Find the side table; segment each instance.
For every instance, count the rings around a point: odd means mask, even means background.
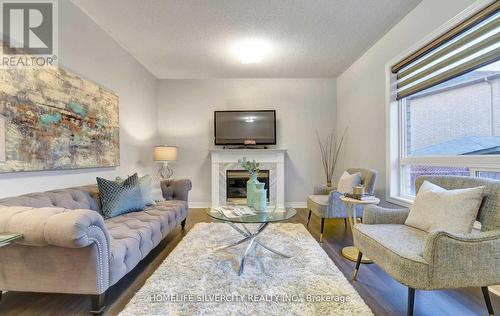
[[[365,200],[358,200],[353,198],[345,197],[340,197],[341,201],[345,204],[347,213],[347,217],[352,233],[353,228],[357,220],[356,215],[356,209],[355,209],[357,205],[364,205],[362,206],[371,205],[376,205],[380,203],[380,199],[375,197],[371,197]],[[347,259],[351,261],[356,262],[359,254],[359,250],[353,246],[349,246],[342,249],[342,255]],[[361,263],[373,263],[367,256],[363,256]]]

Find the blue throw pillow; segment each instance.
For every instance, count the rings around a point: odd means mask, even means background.
[[[110,218],[130,212],[143,210],[145,206],[140,188],[137,174],[135,174],[120,183],[97,177],[97,182],[101,199],[103,218]]]

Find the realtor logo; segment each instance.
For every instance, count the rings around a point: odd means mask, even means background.
[[[1,26],[3,53],[1,60],[1,66],[39,66],[52,65],[57,58],[57,2],[52,0],[42,1],[22,1],[0,0],[1,8]]]

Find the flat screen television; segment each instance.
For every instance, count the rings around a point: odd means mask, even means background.
[[[243,145],[247,146],[254,145],[276,145],[276,110],[258,110],[256,111],[214,111],[214,123],[215,145]]]

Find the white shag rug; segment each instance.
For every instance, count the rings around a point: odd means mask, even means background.
[[[248,243],[222,250],[214,250],[218,246],[228,244],[239,240],[243,237],[226,223],[200,223],[195,225],[135,295],[120,315],[373,315],[370,309],[328,256],[302,224],[281,223],[271,224],[259,235],[259,239],[271,247],[294,256],[288,259],[269,252],[257,244],[246,261],[242,277],[237,273],[241,257]],[[255,231],[257,226],[247,226]]]

